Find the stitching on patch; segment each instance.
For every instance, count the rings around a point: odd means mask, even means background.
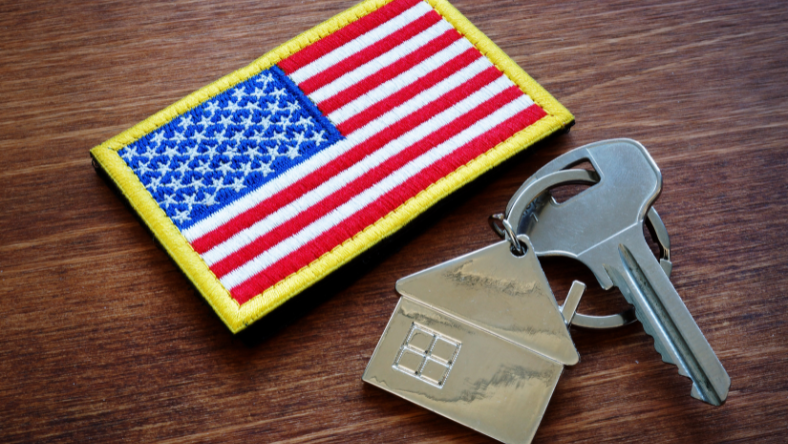
[[[200,89],[158,112],[129,129],[108,140],[95,148],[104,147],[113,151],[118,151],[135,142],[139,139],[172,121],[176,118],[242,82],[273,66],[280,61],[321,39],[381,8],[394,0],[366,0],[352,8],[342,12],[286,42],[258,58],[248,65],[233,72]],[[110,142],[159,116],[165,116],[169,114],[165,121],[159,123],[127,143],[117,147],[110,146]],[[320,29],[324,34],[311,41],[313,32],[333,20],[337,20],[345,14],[351,15],[355,20],[346,19],[325,29]],[[193,104],[187,103],[203,92],[208,94],[204,99]],[[305,35],[306,42],[299,42],[295,49],[289,49],[289,46],[297,41]],[[253,70],[248,76],[244,77],[238,73],[247,70]],[[274,56],[267,65],[263,64],[265,57]],[[275,54],[279,50],[285,50],[283,54]],[[359,14],[363,9],[364,14]]]
[[[475,42],[468,37],[466,33],[463,32],[455,27],[455,29],[467,40],[480,52],[486,57],[490,60],[489,52],[479,47],[477,42]],[[499,65],[497,61],[493,61],[493,65],[501,72],[511,81],[517,85],[520,86],[518,82],[509,75],[509,73],[502,69]],[[448,18],[437,8],[428,0],[423,0],[432,6],[439,15],[443,18],[451,23],[451,20]],[[554,116],[546,109],[544,109],[545,113],[550,116]],[[486,37],[484,33],[479,30],[479,33]],[[534,100],[537,104],[538,103],[535,98]]]
[[[471,158],[454,157],[441,168],[440,173],[413,176],[419,178],[408,187],[417,193],[409,196],[399,193],[405,200],[401,201],[395,195],[381,194],[381,199],[399,205],[371,220],[366,219],[350,232],[351,236],[336,239],[341,241],[315,257],[288,274],[276,277],[262,292],[252,295],[241,303],[227,291],[227,287],[204,258],[181,231],[189,227],[181,223],[175,224],[162,209],[161,202],[145,189],[139,173],[143,176],[155,156],[163,154],[160,145],[154,148],[155,152],[135,150],[137,157],[145,157],[141,162],[132,155],[123,156],[125,150],[141,140],[153,138],[157,131],[170,131],[190,115],[197,118],[214,118],[205,115],[197,116],[197,110],[223,94],[228,94],[268,69],[278,69],[276,64],[314,43],[379,10],[392,1],[376,1],[363,3],[308,31],[256,60],[251,64],[190,95],[95,149],[110,147],[133,134],[144,131],[142,135],[121,146],[114,153],[122,166],[128,170],[121,179],[111,172],[117,167],[100,162],[130,201],[140,202],[146,206],[146,224],[159,226],[155,232],[167,249],[183,250],[173,257],[195,283],[230,329],[236,332],[269,312],[383,239],[397,231],[415,217],[450,193],[512,155],[563,126],[549,108],[540,109],[541,114],[528,117],[526,125],[511,133],[499,129],[493,147],[475,142]],[[441,19],[449,23],[459,37],[490,63],[490,71],[495,65],[495,71],[519,90],[526,97],[533,97],[541,107],[543,101],[560,112],[562,108],[537,84],[524,73],[478,30],[459,14],[446,15],[437,6],[452,8],[447,3],[434,0],[425,2]],[[196,168],[204,166],[199,162],[213,159],[188,159],[186,163],[195,162],[191,167]],[[152,214],[147,199],[157,206]],[[225,304],[228,297],[233,301],[232,309]],[[250,162],[250,166],[260,168],[263,164]],[[198,154],[204,154],[206,150],[196,147]],[[206,197],[198,192],[192,198]],[[521,125],[513,120],[506,125]],[[351,110],[342,120],[356,112]],[[325,120],[331,118],[324,110]],[[448,120],[438,126],[450,125]],[[231,185],[226,180],[220,185]],[[136,181],[144,194],[135,186]],[[161,124],[162,117],[169,118]],[[568,113],[563,117],[572,119]],[[129,195],[127,187],[134,192]],[[244,155],[244,148],[238,154]],[[225,154],[224,148],[218,154]]]
[[[274,66],[214,97],[117,152],[132,169],[162,208],[180,229],[185,229],[219,209],[227,202],[244,195],[267,181],[272,173],[295,167],[308,156],[336,142],[341,136],[297,89],[278,68]],[[293,143],[286,142],[286,137],[297,140]]]
[[[329,257],[338,255],[337,251],[356,241],[360,237],[378,228],[378,223],[391,217],[400,214],[415,202],[427,195],[433,193],[436,187],[440,187],[447,181],[451,181],[457,176],[461,176],[464,170],[472,168],[472,164],[479,163],[479,156],[467,162],[448,175],[433,183],[418,193],[396,208],[330,250],[303,267],[284,278],[255,297],[258,297],[270,291],[274,291],[279,288],[285,285],[287,280],[303,272]],[[509,142],[509,138],[501,142],[488,150],[485,154],[495,151],[505,144]],[[272,307],[267,311],[254,318],[257,320],[277,307]],[[486,166],[480,174],[490,170],[494,166]],[[399,229],[389,231],[385,237],[392,235]],[[342,263],[346,263],[352,258],[346,258]],[[517,134],[525,132],[529,128],[525,128]],[[281,301],[280,305],[290,298],[288,298]],[[438,199],[431,203],[437,203]],[[289,297],[291,298],[296,295],[293,294]]]

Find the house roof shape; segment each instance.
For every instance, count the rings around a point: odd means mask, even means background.
[[[567,325],[529,240],[524,235],[521,240],[528,249],[524,255],[518,256],[511,252],[509,241],[504,241],[445,262],[401,279],[396,284],[397,291],[404,297],[421,302],[433,308],[474,325],[504,339],[529,349],[565,365],[573,365],[579,362],[579,355],[570,336]]]

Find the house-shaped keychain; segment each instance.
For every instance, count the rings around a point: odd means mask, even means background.
[[[527,248],[524,254],[516,256],[507,240],[438,265],[399,280],[395,288],[402,295],[364,374],[363,380],[505,443],[528,443],[532,440],[565,365],[575,365],[580,359],[567,329],[586,285],[574,282],[563,306],[559,308],[528,238],[520,235],[520,240]]]

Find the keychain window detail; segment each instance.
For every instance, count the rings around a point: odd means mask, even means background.
[[[414,323],[406,337],[394,363],[394,367],[407,374],[415,377],[425,382],[438,387],[442,386],[449,374],[460,349],[460,343],[437,332],[431,331]]]

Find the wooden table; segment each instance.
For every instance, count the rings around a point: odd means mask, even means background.
[[[497,241],[485,222],[488,215],[502,210],[514,190],[539,167],[568,150],[599,139],[631,136],[646,145],[664,173],[664,192],[656,205],[672,236],[674,265],[673,282],[733,380],[727,404],[717,409],[690,398],[690,382],[662,361],[639,324],[606,333],[571,329],[582,360],[563,375],[534,442],[785,442],[788,437],[788,271],[786,225],[788,192],[788,3],[764,1],[574,2],[499,0],[457,0],[454,5],[573,112],[578,122],[570,133],[552,138],[493,172],[407,234],[407,243],[354,265],[359,268],[303,304],[312,307],[297,318],[272,317],[264,335],[248,341],[231,335],[134,216],[93,169],[87,150],[203,85],[242,66],[282,42],[353,5],[354,1],[264,1],[88,2],[0,2],[0,423],[0,442],[150,442],[492,442],[487,438],[364,383],[359,379],[397,301],[393,283],[405,275]],[[574,277],[597,285],[587,270],[569,261],[544,262],[555,293],[562,298]],[[600,313],[622,303],[597,287],[585,295],[582,310]]]

